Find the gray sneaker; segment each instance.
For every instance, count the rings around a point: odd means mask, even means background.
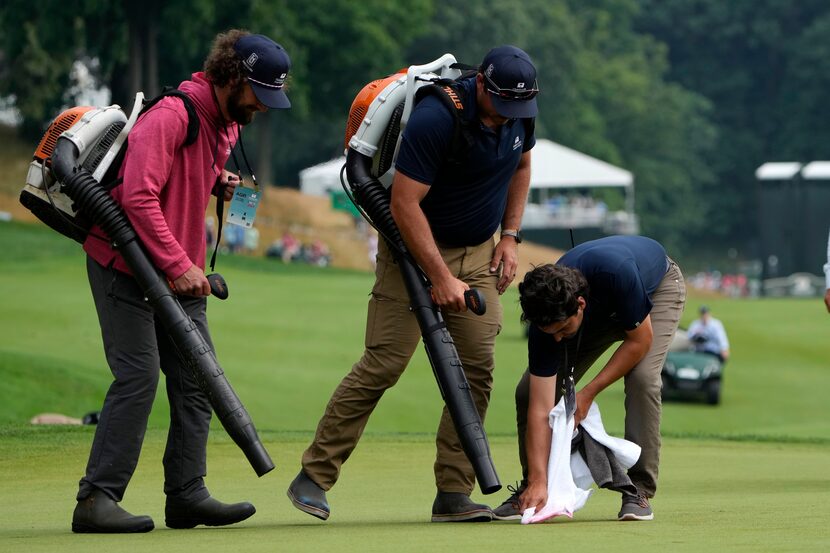
[[[522,515],[520,507],[519,499],[521,495],[526,489],[526,485],[521,485],[517,482],[515,486],[507,484],[507,489],[513,494],[498,507],[493,510],[493,518],[497,520],[516,520],[521,519]]]
[[[432,522],[490,522],[493,517],[491,509],[486,505],[474,503],[467,495],[462,493],[442,492],[439,491],[432,507]]]
[[[630,521],[637,520],[644,521],[653,519],[654,515],[649,503],[648,499],[643,492],[638,492],[638,495],[622,494],[622,504],[621,509],[618,515],[618,520],[623,521]]]

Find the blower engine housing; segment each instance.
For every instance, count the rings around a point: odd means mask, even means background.
[[[58,232],[81,243],[85,241],[91,222],[77,210],[72,200],[63,193],[61,184],[54,176],[51,165],[51,158],[59,137],[67,138],[75,145],[79,153],[78,163],[93,175],[97,181],[105,185],[115,182],[120,163],[114,163],[123,157],[127,136],[139,114],[144,98],[142,92],[138,94],[129,120],[118,104],[105,107],[73,107],[63,112],[50,124],[34,153],[20,197],[20,202],[43,222]]]
[[[392,166],[400,144],[400,138],[407,123],[414,104],[416,91],[423,86],[430,85],[436,79],[454,79],[461,75],[461,71],[454,67],[456,60],[452,54],[446,54],[440,58],[428,64],[401,69],[396,73],[369,83],[355,97],[350,109],[345,138],[346,152],[351,149],[372,159],[371,175],[379,180],[387,189],[391,184],[394,171]]]

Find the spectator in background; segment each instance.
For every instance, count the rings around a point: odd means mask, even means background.
[[[225,243],[229,253],[234,254],[242,249],[244,240],[245,228],[239,225],[233,224],[227,225],[227,230],[225,234]]]
[[[369,259],[374,270],[375,266],[376,268],[378,249],[378,235],[372,231],[369,235],[367,240],[368,254]]]
[[[828,260],[824,266],[824,270],[826,278],[826,291],[824,299],[825,305],[829,313],[830,311],[830,237],[829,235],[828,240],[827,256]]]
[[[214,248],[216,238],[215,227],[215,221],[212,216],[207,217],[205,222],[206,236],[206,246],[209,251]]]
[[[310,264],[321,267],[326,267],[330,264],[331,256],[328,246],[320,239],[315,239],[309,247],[308,252],[307,259]]]
[[[290,232],[286,231],[280,240],[281,258],[284,263],[289,263],[299,257],[301,250],[301,242]]]
[[[721,321],[711,316],[709,308],[704,305],[699,308],[700,318],[692,322],[687,333],[694,350],[715,355],[724,363],[729,356],[729,342],[723,325]]]
[[[244,228],[243,237],[243,245],[244,251],[249,253],[253,252],[257,249],[258,245],[259,237],[259,231],[254,227]]]

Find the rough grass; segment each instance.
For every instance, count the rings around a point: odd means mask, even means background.
[[[372,281],[370,273],[287,265],[271,260],[222,256],[218,267],[229,282],[231,297],[228,301],[209,300],[211,330],[221,365],[261,429],[312,431],[332,390],[362,352],[366,305]],[[6,384],[0,388],[0,422],[22,422],[38,412],[61,411],[74,417],[99,408],[109,378],[85,273],[83,254],[79,246],[39,225],[0,224],[0,251],[4,252],[4,269],[0,274],[0,287],[6,291],[0,312],[0,365]],[[723,320],[732,341],[732,358],[725,368],[723,402],[718,408],[696,403],[667,403],[664,407],[663,433],[670,435],[748,436],[769,439],[830,440],[830,410],[821,391],[830,389],[828,332],[830,320],[819,300],[786,299],[740,300],[707,298],[715,316]],[[388,392],[369,424],[369,432],[434,432],[441,401],[424,353],[419,351],[398,385]],[[504,328],[498,340],[496,382],[487,424],[489,434],[514,434],[513,388],[526,363],[526,346],[518,320],[516,291],[511,290],[501,299],[505,308]],[[622,387],[614,385],[599,400],[609,429],[619,433],[623,426]],[[167,410],[162,397],[151,419],[152,426],[166,426]],[[683,322],[693,319],[700,301],[691,297]]]

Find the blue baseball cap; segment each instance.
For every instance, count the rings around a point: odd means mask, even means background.
[[[247,79],[257,98],[262,104],[269,108],[291,108],[291,103],[283,90],[288,72],[291,66],[290,58],[284,48],[266,36],[255,34],[241,36],[233,46],[247,71]]]
[[[502,117],[513,118],[523,118],[536,117],[538,113],[536,97],[539,91],[536,75],[536,69],[527,53],[515,46],[505,45],[494,48],[488,52],[483,61],[480,70],[484,77],[484,87],[490,95],[494,108]]]

